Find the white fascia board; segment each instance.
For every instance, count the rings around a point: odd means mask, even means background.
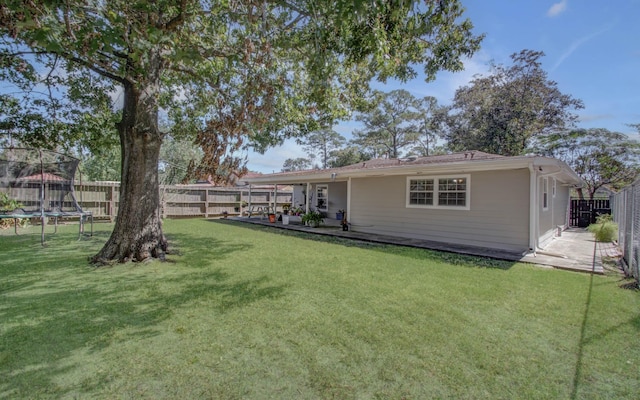
[[[584,183],[580,176],[574,171],[563,161],[556,159],[544,157],[535,157],[533,165],[539,169],[541,169],[540,174],[542,176],[553,176],[557,178],[562,182],[566,184],[578,186],[582,186]]]
[[[251,184],[277,184],[281,185],[307,183],[316,183],[339,182],[343,181],[346,182],[348,178],[346,175],[341,176],[333,180],[331,178],[331,172],[327,173],[320,173],[305,175],[294,175],[288,176],[284,175],[280,176],[274,176],[268,175],[263,177],[249,178],[241,181]]]

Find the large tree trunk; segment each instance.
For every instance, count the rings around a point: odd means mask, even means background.
[[[132,84],[125,84],[123,116],[118,128],[120,136],[122,160],[122,172],[119,205],[115,227],[109,239],[99,253],[92,258],[95,263],[104,263],[134,261],[141,261],[151,258],[164,259],[167,243],[162,231],[160,209],[158,173],[158,162],[162,137],[158,129],[157,98],[157,85],[153,84],[145,86],[144,90],[139,90]]]

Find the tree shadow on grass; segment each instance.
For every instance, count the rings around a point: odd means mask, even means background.
[[[218,219],[220,220],[208,220],[214,223],[218,223],[251,230],[279,235],[281,236],[298,238],[311,241],[334,244],[344,246],[382,252],[389,254],[395,254],[420,260],[447,263],[472,268],[488,268],[504,270],[508,270],[514,266],[515,262],[493,258],[469,255],[458,253],[414,247],[398,244],[388,244],[341,237],[328,235],[321,235],[300,231],[285,229],[277,229],[273,227],[234,221],[230,220]]]
[[[162,334],[168,328],[160,324],[177,313],[188,312],[190,307],[204,305],[213,313],[224,314],[257,302],[278,299],[286,294],[287,285],[272,285],[267,275],[246,279],[236,279],[228,268],[211,264],[210,260],[221,260],[235,252],[245,250],[251,246],[228,244],[221,240],[202,240],[183,234],[173,237],[180,243],[188,243],[189,252],[200,251],[200,257],[209,260],[209,266],[165,263],[127,264],[105,269],[88,268],[85,251],[69,251],[74,245],[51,246],[36,257],[29,257],[30,248],[20,248],[2,255],[3,259],[12,261],[3,267],[0,282],[0,319],[4,322],[0,331],[0,396],[19,397],[63,396],[71,388],[62,388],[56,385],[57,377],[83,367],[82,363],[89,362],[96,352],[129,340],[142,340]]]
[[[220,239],[203,237],[195,237],[191,235],[182,233],[171,233],[166,235],[169,242],[169,255],[175,256],[186,259],[190,266],[205,264],[213,260],[220,260],[224,259],[231,254],[240,251],[247,251],[251,250],[253,246],[249,243],[230,243]]]
[[[593,283],[596,275],[592,273],[590,277],[585,304],[585,309],[583,314],[579,340],[578,345],[578,353],[576,359],[575,370],[572,383],[570,399],[575,399],[579,398],[578,394],[583,377],[584,357],[584,351],[585,345],[595,342],[604,338],[609,335],[629,326],[640,332],[640,314],[626,321],[610,327],[596,334],[589,336],[587,334],[590,320],[589,319],[591,312],[591,305],[593,297],[593,292],[594,286],[609,285],[608,282]],[[597,254],[596,249],[597,243],[594,241],[594,249],[592,263],[593,271],[595,271],[597,259]]]

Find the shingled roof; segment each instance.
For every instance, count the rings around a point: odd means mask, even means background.
[[[444,164],[448,163],[470,161],[478,161],[498,159],[504,159],[504,156],[477,151],[467,151],[458,153],[420,157],[410,157],[397,159],[381,158],[369,160],[346,166],[336,168],[292,171],[276,173],[250,177],[246,176],[243,178],[248,178],[271,177],[275,178],[280,177],[291,177],[301,175],[325,174],[335,172],[360,171],[391,168],[399,166],[407,166]]]
[[[566,163],[552,158],[532,155],[518,156],[504,156],[478,151],[467,151],[457,153],[424,157],[409,157],[397,159],[375,159],[337,168],[283,172],[250,177],[242,177],[243,181],[251,185],[262,184],[287,184],[303,182],[342,181],[355,177],[368,177],[433,173],[450,173],[489,170],[521,168],[537,168],[541,171],[551,172],[555,171],[559,179],[572,183],[578,183],[582,181]]]
[[[356,170],[363,169],[386,168],[401,165],[414,165],[437,164],[465,161],[480,160],[488,160],[492,159],[505,158],[504,156],[477,151],[467,151],[467,152],[421,157],[411,157],[396,159],[375,159],[339,168],[336,169],[341,170]]]
[[[17,181],[34,181],[41,182],[39,181],[52,182],[59,182],[66,181],[66,179],[57,175],[45,172],[41,174],[39,173],[24,177],[17,178]]]

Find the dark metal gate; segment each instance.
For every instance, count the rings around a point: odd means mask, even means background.
[[[571,199],[570,210],[570,226],[586,227],[590,224],[596,222],[596,217],[601,214],[611,214],[610,199],[595,199],[591,200]]]

